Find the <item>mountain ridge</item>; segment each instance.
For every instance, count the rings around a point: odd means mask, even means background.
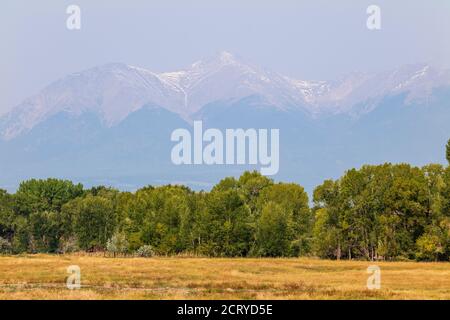
[[[173,72],[156,73],[146,69],[121,63],[110,63],[68,75],[50,84],[39,93],[26,99],[8,113],[0,118],[0,140],[11,140],[27,132],[53,115],[63,111],[78,116],[86,112],[95,113],[106,127],[115,126],[145,105],[152,104],[178,114],[185,120],[191,120],[193,115],[198,115],[203,107],[218,101],[232,100],[237,101],[248,96],[258,95],[264,98],[269,105],[280,110],[301,110],[313,117],[332,114],[350,113],[357,114],[371,111],[371,106],[386,95],[408,92],[410,100],[427,98],[433,88],[450,85],[450,71],[437,69],[423,64],[404,66],[391,71],[376,74],[354,73],[333,81],[313,81],[293,79],[248,63],[227,52],[222,52],[209,59],[197,61],[185,69]]]

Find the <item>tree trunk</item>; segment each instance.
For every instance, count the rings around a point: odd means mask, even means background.
[[[337,260],[340,260],[341,256],[341,253],[340,240],[338,241],[337,254]]]

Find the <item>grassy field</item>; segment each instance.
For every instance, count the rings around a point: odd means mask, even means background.
[[[83,256],[28,255],[0,257],[0,299],[450,299],[450,263],[384,262],[375,263],[381,268],[381,290],[368,290],[366,286],[368,275],[366,271],[371,262],[345,261],[331,261],[311,259],[220,259],[198,258],[110,258],[95,256]],[[71,265],[78,265],[81,269],[81,290],[70,290],[66,288],[67,267]]]

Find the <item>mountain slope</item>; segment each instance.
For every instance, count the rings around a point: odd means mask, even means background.
[[[34,177],[53,177],[69,178],[89,185],[106,184],[132,190],[146,184],[183,183],[196,188],[207,188],[226,175],[238,175],[245,169],[259,169],[258,166],[176,166],[171,163],[170,154],[174,143],[169,139],[172,131],[181,127],[191,130],[192,120],[202,120],[205,128],[280,128],[280,172],[273,178],[302,183],[310,191],[325,179],[340,176],[344,170],[367,163],[394,162],[408,162],[419,165],[444,161],[444,146],[450,135],[450,72],[425,65],[405,66],[392,71],[375,74],[351,74],[335,81],[309,81],[292,79],[250,64],[227,53],[222,53],[215,57],[195,63],[182,71],[159,74],[123,64],[109,64],[70,75],[53,83],[37,95],[28,99],[0,120],[0,187],[14,190],[20,181]]]
[[[148,103],[156,105],[178,114],[185,119],[189,119],[206,105],[219,101],[237,101],[248,96],[257,95],[263,97],[272,107],[282,110],[303,110],[315,117],[331,114],[348,113],[358,114],[370,111],[375,103],[385,96],[407,92],[410,100],[426,99],[434,88],[450,85],[450,70],[438,70],[426,65],[405,66],[395,70],[378,74],[351,74],[335,81],[311,81],[291,79],[282,75],[253,65],[235,57],[229,53],[223,52],[212,58],[200,61],[181,71],[158,74],[144,69],[116,63],[101,66],[70,75],[51,84],[38,94],[29,98],[0,119],[0,139],[10,140],[30,130],[39,123],[60,112],[65,112],[78,116],[84,113],[94,113],[105,126],[111,127],[121,122],[130,114]]]

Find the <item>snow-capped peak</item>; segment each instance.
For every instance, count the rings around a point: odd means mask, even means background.
[[[199,111],[203,106],[216,101],[238,99],[253,95],[261,96],[271,105],[282,110],[297,108],[306,110],[312,114],[349,112],[355,105],[387,95],[407,91],[410,97],[414,98],[429,94],[432,88],[446,85],[450,86],[450,71],[434,69],[428,65],[412,65],[399,68],[393,71],[375,74],[353,73],[335,81],[312,81],[293,79],[259,67],[245,61],[226,51],[222,51],[211,58],[198,61],[183,70],[158,74],[143,68],[128,65],[121,63],[110,63],[70,75],[51,84],[38,94],[27,99],[9,113],[0,119],[0,138],[8,140],[26,132],[49,117],[60,112],[66,112],[75,116],[88,112],[97,114],[106,126],[112,126],[122,121],[131,113],[149,103],[160,106],[187,118]]]

